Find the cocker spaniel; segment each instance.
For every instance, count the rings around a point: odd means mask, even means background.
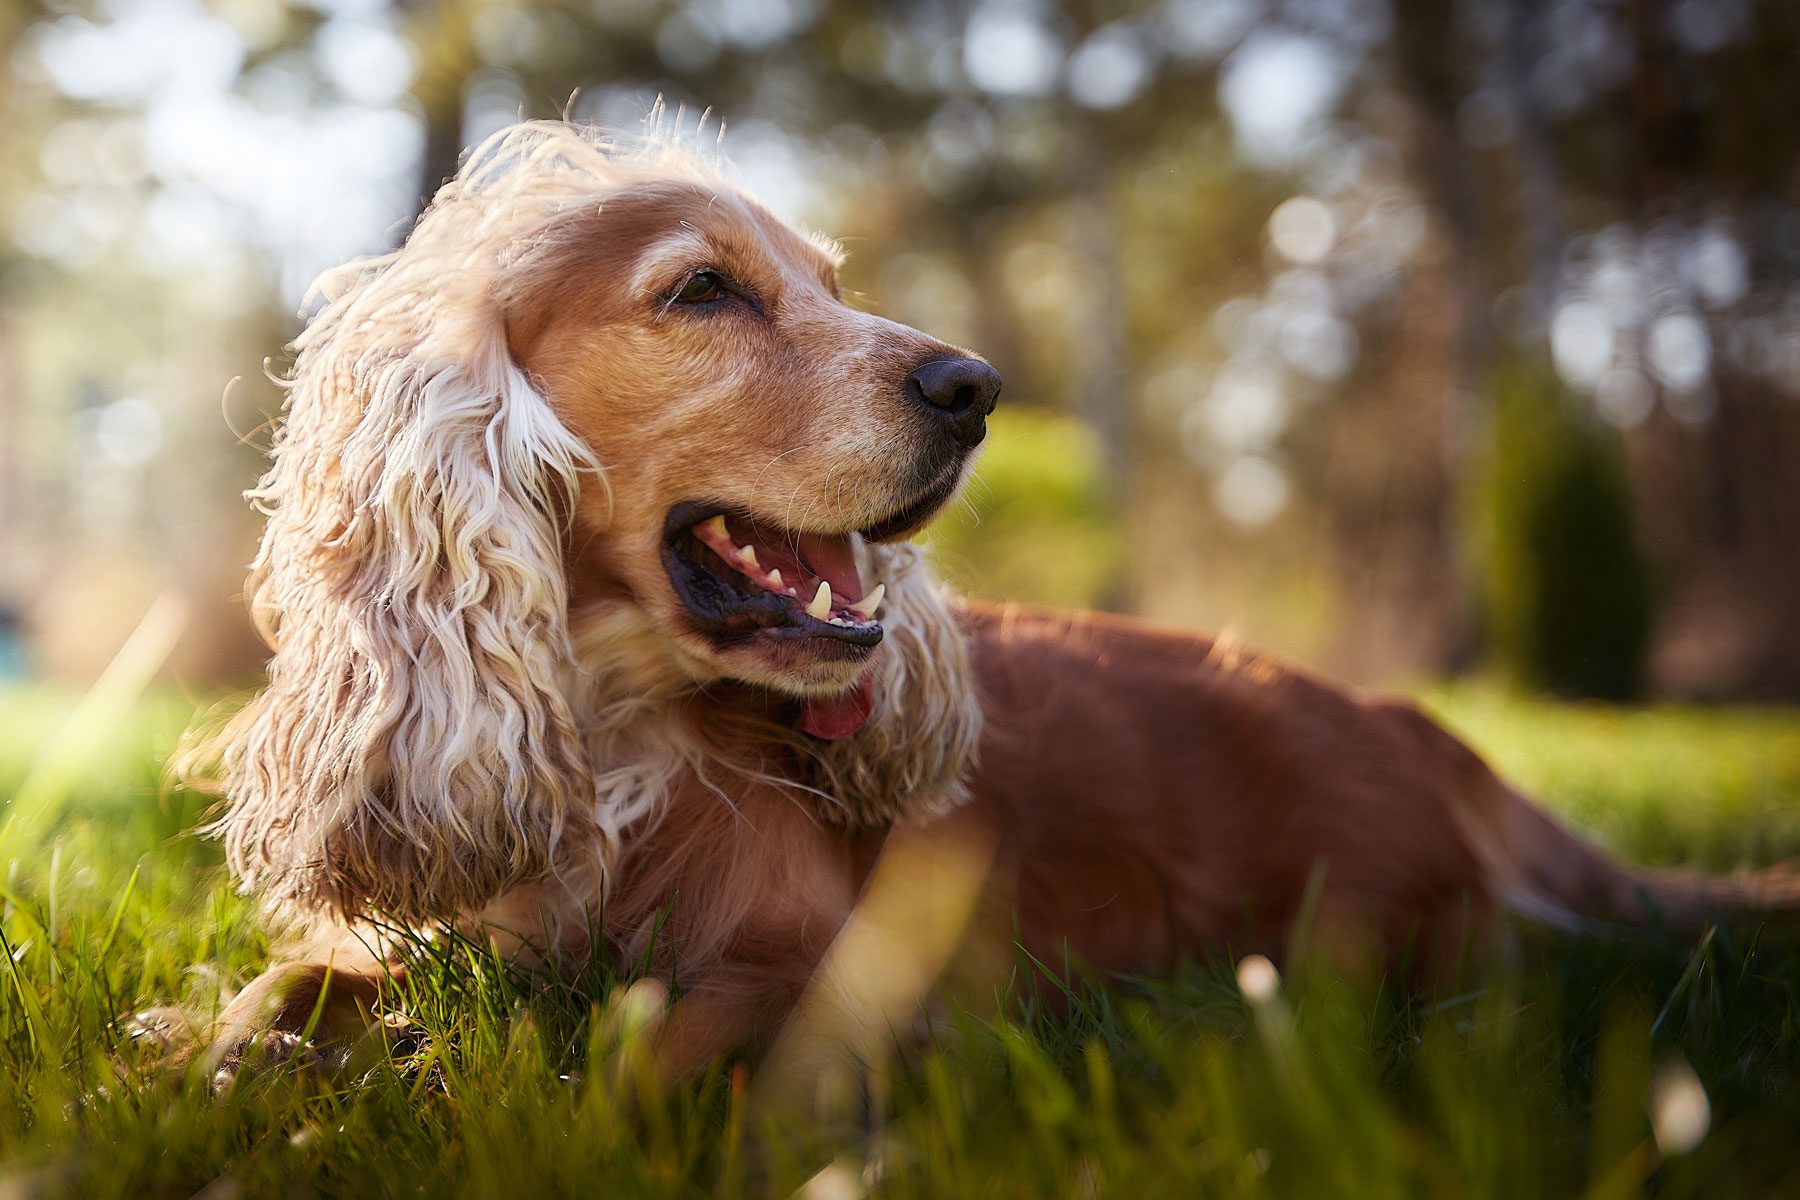
[[[786,228],[705,159],[654,140],[623,149],[561,123],[515,126],[473,153],[398,251],[327,274],[322,308],[298,340],[288,408],[255,500],[268,522],[249,584],[255,615],[273,650],[267,687],[196,753],[229,803],[217,825],[234,875],[297,935],[287,956],[227,1008],[219,1043],[240,1045],[261,1031],[362,1018],[390,969],[376,924],[456,922],[528,962],[608,951],[647,957],[682,990],[653,1039],[658,1062],[675,1075],[774,1038],[797,1010],[836,1004],[839,1024],[893,1019],[961,955],[1018,941],[1040,961],[1144,973],[1217,950],[1283,952],[1301,927],[1335,964],[1399,964],[1428,981],[1488,945],[1504,909],[1570,927],[1596,921],[1692,927],[1712,913],[1796,907],[1788,878],[1696,879],[1630,872],[1559,826],[1409,702],[1361,697],[1260,656],[1116,617],[977,605],[944,594],[909,537],[951,501],[970,471],[1001,383],[980,357],[844,303],[835,246]]]

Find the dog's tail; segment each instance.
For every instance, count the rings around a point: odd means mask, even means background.
[[[1792,862],[1742,875],[1713,875],[1682,871],[1635,869],[1622,864],[1516,791],[1496,781],[1497,786],[1470,815],[1466,830],[1486,863],[1502,904],[1523,916],[1571,932],[1591,933],[1605,927],[1658,930],[1680,937],[1696,936],[1709,925],[1746,926],[1765,923],[1800,930],[1800,869]]]

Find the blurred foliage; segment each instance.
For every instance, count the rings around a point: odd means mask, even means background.
[[[1638,696],[1650,630],[1650,581],[1635,542],[1627,488],[1618,450],[1547,369],[1514,365],[1497,381],[1483,492],[1486,604],[1495,655],[1517,684],[1571,696],[1621,700]]]
[[[1503,776],[1631,860],[1660,865],[1684,864],[1724,873],[1800,855],[1800,721],[1786,708],[1680,707],[1623,708],[1597,703],[1525,703],[1509,690],[1463,682],[1429,692],[1423,697],[1431,713],[1483,753]]]
[[[748,184],[779,210],[848,240],[847,283],[878,311],[984,353],[1007,377],[1005,411],[1034,410],[1083,422],[1094,442],[1067,460],[1046,440],[1037,485],[997,438],[992,519],[936,534],[955,577],[982,594],[1123,608],[1178,622],[1236,625],[1258,641],[1365,680],[1436,675],[1500,654],[1554,687],[1616,695],[1638,679],[1660,694],[1800,695],[1800,511],[1790,485],[1800,439],[1800,125],[1800,7],[1784,0],[977,0],[915,4],[812,0],[94,0],[68,5],[24,0],[0,16],[0,522],[0,606],[23,611],[42,670],[89,676],[152,595],[178,586],[202,615],[175,671],[200,681],[251,675],[261,658],[234,603],[254,526],[238,501],[279,400],[259,366],[296,329],[291,314],[318,268],[393,244],[466,146],[523,115],[633,127],[661,95],[669,125],[717,129]],[[1484,521],[1486,438],[1508,427],[1506,388],[1528,386],[1581,414],[1536,435],[1571,434],[1518,512],[1564,492],[1531,534],[1515,519],[1510,543],[1459,541]],[[1634,539],[1661,585],[1639,637],[1619,548]],[[1088,461],[1112,536],[1060,472]],[[1607,562],[1602,602],[1565,565]],[[1620,461],[1626,509],[1608,500],[1607,459]]]
[[[1116,512],[1106,503],[1099,445],[1091,429],[1067,417],[1027,410],[998,412],[991,424],[987,446],[963,501],[934,523],[926,539],[945,577],[970,594],[995,599],[1028,597],[1039,603],[1072,607],[1094,607],[1115,598],[1125,559],[1125,545]]]

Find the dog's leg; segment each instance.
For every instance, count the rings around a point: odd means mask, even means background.
[[[1789,931],[1800,927],[1800,869],[1791,862],[1736,876],[1716,876],[1673,870],[1638,869],[1619,862],[1515,790],[1492,778],[1464,795],[1456,811],[1472,848],[1484,861],[1498,897],[1511,911],[1565,932],[1580,933],[1607,927],[1650,928],[1684,937],[1696,937],[1711,923],[1750,927],[1770,922]]]
[[[160,1044],[159,1068],[180,1071],[197,1061],[207,1064],[218,1083],[228,1082],[244,1066],[273,1065],[301,1051],[346,1051],[369,1032],[389,1029],[377,1013],[384,986],[400,977],[402,968],[386,962],[359,944],[319,947],[275,963],[232,999],[209,1028],[178,1009],[151,1009],[133,1017],[134,1033]]]
[[[770,1022],[769,1009],[780,1010],[799,988],[756,989],[756,994],[746,989],[703,985],[683,995],[669,1010],[651,1038],[651,1053],[659,1079],[672,1082],[695,1077],[714,1061],[756,1042]]]
[[[339,967],[335,962],[293,961],[274,964],[235,997],[222,1013],[209,1041],[219,1071],[233,1074],[248,1060],[271,1064],[282,1061],[303,1047],[343,1047],[381,1024],[376,1010],[388,971],[369,968]]]

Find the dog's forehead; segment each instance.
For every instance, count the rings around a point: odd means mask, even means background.
[[[594,324],[624,318],[641,307],[644,297],[676,282],[670,275],[680,267],[712,266],[752,272],[767,271],[835,291],[838,257],[834,247],[801,235],[742,193],[721,185],[665,180],[617,188],[577,212],[566,214],[522,255],[504,296],[510,340],[517,352],[533,344],[557,312],[577,311]]]
[[[591,266],[611,266],[611,278],[646,284],[660,265],[696,255],[724,255],[736,261],[726,264],[745,271],[772,267],[833,286],[839,258],[824,245],[801,235],[749,196],[728,187],[666,181],[621,189],[601,201],[583,247]]]

